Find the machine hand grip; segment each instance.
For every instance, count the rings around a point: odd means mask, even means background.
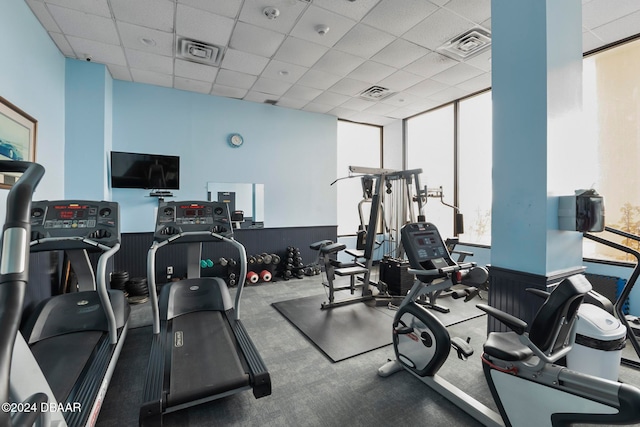
[[[522,320],[518,318],[493,307],[489,306],[485,304],[477,304],[476,307],[484,311],[504,324],[519,335],[523,335],[529,325]]]

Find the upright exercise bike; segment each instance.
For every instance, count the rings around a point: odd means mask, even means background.
[[[382,376],[387,376],[404,368],[480,422],[488,426],[565,426],[574,423],[605,424],[632,424],[640,422],[640,390],[632,386],[569,370],[557,363],[570,351],[575,339],[574,325],[578,308],[592,287],[583,275],[575,275],[562,280],[544,302],[530,325],[523,321],[490,306],[477,306],[506,325],[511,331],[490,333],[484,347],[482,358],[483,371],[499,413],[485,406],[437,374],[449,355],[452,346],[461,358],[469,357],[473,351],[460,338],[451,338],[445,326],[429,311],[416,302],[420,295],[446,285],[460,275],[474,271],[473,264],[458,264],[452,260],[436,227],[429,223],[411,223],[404,226],[401,232],[402,242],[412,268],[408,271],[418,277],[411,290],[400,306],[393,323],[393,342],[396,359],[382,366],[377,373]]]

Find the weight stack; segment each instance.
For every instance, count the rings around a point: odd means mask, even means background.
[[[392,295],[397,295],[401,296],[406,295],[411,288],[414,282],[414,276],[407,271],[410,267],[409,261],[392,258],[386,258],[380,261],[380,280],[387,284],[389,293]]]

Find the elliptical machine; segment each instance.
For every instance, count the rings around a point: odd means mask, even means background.
[[[632,386],[572,371],[556,363],[570,351],[575,339],[574,325],[578,308],[591,286],[583,275],[575,275],[563,280],[548,297],[529,326],[526,322],[492,307],[481,305],[477,306],[505,324],[511,332],[491,332],[484,346],[482,361],[484,374],[499,412],[492,410],[437,374],[449,355],[452,346],[461,358],[469,357],[474,351],[460,338],[451,338],[446,328],[437,317],[416,302],[420,295],[447,286],[464,274],[481,276],[481,270],[471,264],[458,264],[452,260],[436,227],[429,223],[409,223],[401,230],[402,242],[411,265],[410,273],[416,275],[417,279],[395,316],[393,326],[393,341],[396,358],[379,368],[378,374],[384,377],[405,369],[483,424],[489,426],[563,426],[572,423],[609,424],[631,424],[640,422],[640,390]]]

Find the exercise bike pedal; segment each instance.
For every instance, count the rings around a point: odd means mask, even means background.
[[[459,337],[451,337],[451,345],[456,351],[459,359],[463,360],[467,360],[467,358],[473,355],[474,351],[472,347],[469,343],[471,342],[469,336],[466,341]]]

